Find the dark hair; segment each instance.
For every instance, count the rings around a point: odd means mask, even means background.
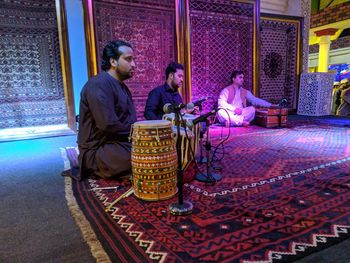
[[[168,79],[170,73],[175,73],[177,69],[179,69],[184,70],[184,69],[183,65],[176,62],[172,62],[170,63],[169,63],[166,69],[166,79]]]
[[[111,41],[105,46],[103,50],[102,58],[101,69],[105,71],[111,68],[110,59],[112,58],[118,60],[122,52],[120,52],[119,47],[124,46],[126,46],[132,48],[131,44],[121,40],[114,40],[116,41]]]
[[[230,80],[232,83],[232,79],[237,77],[239,75],[244,74],[244,72],[240,70],[234,70],[231,74]]]

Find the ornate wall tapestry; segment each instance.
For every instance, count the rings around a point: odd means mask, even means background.
[[[189,3],[189,10],[191,33],[192,84],[192,98],[195,100],[207,96],[211,96],[214,100],[210,103],[205,103],[205,110],[209,110],[216,102],[220,91],[230,83],[230,75],[232,71],[236,69],[243,70],[245,75],[245,80],[244,87],[249,90],[253,90],[253,81],[254,67],[253,63],[254,25],[254,18],[255,4],[222,0],[191,0]]]
[[[63,85],[57,24],[56,9],[54,0],[9,0],[5,1],[1,0],[0,9],[0,119],[0,129],[11,128],[65,124],[67,123],[66,108]]]
[[[165,80],[165,69],[168,63],[174,60],[176,52],[175,31],[175,0],[170,0],[114,1],[108,0],[103,1],[97,0],[93,2],[94,25],[98,68],[100,72],[100,58],[103,48],[109,41],[117,39],[122,39],[131,43],[134,47],[136,62],[136,71],[134,77],[126,82],[132,93],[139,120],[143,119],[144,107],[149,91],[155,87],[161,85]]]
[[[304,19],[302,24],[302,50],[303,48],[302,55],[302,71],[300,72],[307,73],[308,71],[308,57],[309,51],[308,53],[309,47],[309,34],[310,26],[311,6],[311,0],[302,0],[300,4],[301,6],[301,15]]]
[[[281,16],[275,17],[265,15],[261,17],[260,24],[260,75],[259,96],[264,99],[278,102],[279,99],[286,98],[288,101],[288,108],[292,109],[296,109],[297,105],[298,81],[301,68],[300,65],[300,54],[301,38],[300,34],[301,22],[300,18],[284,17]]]

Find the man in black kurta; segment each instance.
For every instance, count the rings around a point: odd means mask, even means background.
[[[184,71],[183,65],[179,64],[175,62],[171,62],[166,69],[166,82],[162,85],[155,88],[148,94],[148,97],[146,102],[144,115],[147,120],[153,120],[162,119],[164,113],[163,108],[165,104],[169,103],[173,105],[176,104],[181,104],[183,100],[180,94],[179,95],[178,89],[181,88],[183,81]]]
[[[102,69],[105,71],[92,78],[86,83],[81,92],[81,96],[79,118],[79,129],[78,140],[79,154],[80,176],[85,177],[92,175],[104,178],[116,178],[131,174],[131,144],[128,139],[131,126],[136,120],[136,113],[131,94],[128,88],[123,81],[133,76],[135,66],[132,47],[128,43],[121,41],[112,41],[104,48],[102,60]]]

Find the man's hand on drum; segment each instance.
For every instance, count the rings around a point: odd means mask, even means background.
[[[188,114],[192,114],[194,115],[199,114],[199,108],[200,107],[196,106],[195,107],[191,109],[187,109],[185,108],[183,112],[183,113]]]

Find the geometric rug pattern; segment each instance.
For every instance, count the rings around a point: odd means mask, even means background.
[[[215,184],[206,184],[195,180],[184,184],[184,199],[192,203],[194,207],[193,214],[186,216],[172,216],[167,206],[177,202],[177,195],[166,201],[143,201],[132,194],[115,204],[109,212],[104,212],[107,206],[131,187],[130,181],[88,179],[80,182],[72,181],[72,190],[78,205],[93,229],[105,252],[112,261],[149,262],[290,262],[350,237],[350,129],[346,127],[336,127],[326,124],[320,125],[306,124],[280,129],[246,128],[235,128],[248,133],[233,133],[225,143],[225,155],[221,162],[223,179]],[[213,146],[221,141],[220,129],[212,130]],[[117,187],[117,189],[106,189],[106,187]]]
[[[0,123],[0,129],[9,128],[66,124],[67,120],[61,64],[58,31],[57,25],[55,1],[20,0],[18,1],[2,1],[0,9],[0,73],[0,112],[1,116]]]

